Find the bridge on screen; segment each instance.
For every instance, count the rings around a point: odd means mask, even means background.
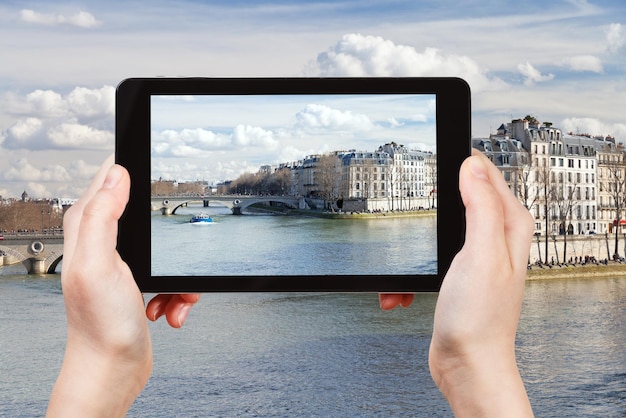
[[[163,215],[173,215],[181,207],[185,207],[191,204],[202,203],[204,207],[215,206],[224,206],[229,208],[234,215],[241,215],[243,210],[252,205],[262,203],[278,202],[293,208],[299,208],[304,202],[303,198],[288,196],[211,196],[207,197],[151,197],[151,210],[154,211],[160,210]]]

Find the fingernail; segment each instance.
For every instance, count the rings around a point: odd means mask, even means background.
[[[159,319],[165,312],[165,305],[159,302],[152,312],[153,316],[150,318],[148,318],[152,321],[155,321]]]
[[[179,327],[182,327],[188,317],[190,311],[192,306],[191,304],[184,304],[180,309],[178,315],[178,319]]]
[[[476,157],[477,158],[471,157],[470,158],[469,164],[470,166],[470,170],[474,177],[481,179],[487,179],[487,174],[485,164],[480,158]]]
[[[122,171],[121,167],[117,165],[113,165],[109,170],[103,184],[102,188],[107,189],[112,189],[116,187],[120,180],[122,176]]]
[[[392,301],[391,303],[388,298],[383,300],[380,300],[380,308],[383,310],[388,310],[393,309],[394,306]]]

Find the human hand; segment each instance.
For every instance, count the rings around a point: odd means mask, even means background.
[[[407,307],[411,305],[414,299],[414,293],[400,293],[396,294],[392,293],[379,293],[379,302],[381,309],[386,310],[391,310],[399,306],[403,307]]]
[[[460,191],[466,210],[466,238],[464,246],[454,259],[441,287],[435,312],[434,327],[429,356],[429,363],[433,379],[448,401],[457,416],[532,416],[532,411],[516,364],[515,353],[515,336],[520,315],[526,274],[526,267],[533,229],[533,221],[529,213],[512,194],[498,169],[480,153],[475,152],[463,164],[460,171]]]
[[[102,166],[89,187],[77,203],[68,210],[64,218],[64,256],[61,279],[68,323],[67,345],[61,372],[53,390],[48,409],[48,416],[123,416],[148,380],[152,365],[152,348],[144,310],[144,301],[130,270],[116,251],[118,221],[124,210],[129,197],[130,179],[127,170],[114,164],[111,156]],[[167,298],[157,296],[156,306],[163,310],[172,326],[180,327],[188,314],[190,306],[198,299],[197,295],[174,296],[169,294]],[[153,313],[152,319],[159,317]]]

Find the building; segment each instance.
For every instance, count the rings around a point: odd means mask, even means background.
[[[341,181],[340,196],[343,201],[348,204],[347,209],[361,211],[368,210],[372,211],[383,210],[388,210],[389,202],[391,198],[390,179],[393,161],[390,155],[385,151],[367,152],[352,150],[340,154],[341,166]]]
[[[596,138],[603,143],[597,147],[597,198],[598,228],[600,233],[626,233],[626,228],[625,212],[626,204],[626,189],[625,185],[626,179],[626,168],[624,155],[625,149],[623,144],[615,144],[615,138],[609,137],[605,138]]]
[[[496,133],[486,138],[474,138],[471,145],[482,152],[499,168],[512,191],[535,218],[535,234],[542,235],[613,233],[623,222],[626,190],[622,179],[626,179],[626,174],[623,145],[616,145],[614,138],[564,133],[550,123],[540,123],[533,118],[527,118],[500,125]]]
[[[426,152],[412,150],[392,142],[379,147],[376,151],[359,151],[355,150],[339,151],[324,155],[310,155],[299,161],[282,165],[291,169],[291,184],[289,194],[314,199],[323,199],[328,203],[335,202],[335,209],[353,211],[376,211],[407,210],[436,207],[436,155]]]

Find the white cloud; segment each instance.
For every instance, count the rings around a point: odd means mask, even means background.
[[[197,158],[206,156],[207,152],[225,150],[231,150],[239,148],[258,148],[263,150],[274,149],[278,144],[271,131],[258,127],[237,125],[229,135],[217,133],[201,128],[186,128],[179,131],[169,130],[154,133],[152,141],[152,152],[154,156],[163,157],[193,157]]]
[[[26,103],[29,107],[29,113],[34,114],[42,118],[46,118],[63,117],[67,115],[67,103],[65,102],[60,94],[51,90],[36,90],[26,95],[25,100]]]
[[[163,131],[153,142],[161,144],[163,140],[168,145],[179,145],[184,144],[195,148],[200,151],[215,150],[226,148],[230,148],[230,139],[225,135],[220,135],[208,130],[200,128],[185,128],[180,131],[170,130]]]
[[[609,53],[614,53],[618,51],[626,42],[626,35],[621,24],[619,23],[611,23],[608,28],[606,32],[607,49]]]
[[[112,132],[93,128],[93,127],[73,122],[67,122],[51,127],[47,132],[50,143],[58,148],[62,148],[77,149],[81,148],[102,149],[113,149],[114,143],[114,135]]]
[[[233,132],[232,141],[234,146],[243,148],[252,147],[260,147],[266,149],[274,149],[278,144],[271,131],[258,127],[247,126],[241,125],[237,125]]]
[[[626,138],[626,123],[608,123],[596,118],[582,117],[572,117],[562,120],[560,128],[565,132],[571,132],[575,134],[581,134],[600,135],[605,136],[610,135],[620,139]]]
[[[366,36],[359,34],[346,34],[336,45],[325,52],[318,54],[317,61],[313,67],[317,67],[317,72],[323,76],[437,76],[460,77],[468,81],[474,91],[497,89],[503,87],[505,83],[501,80],[487,75],[487,71],[479,66],[477,62],[466,56],[458,55],[445,55],[436,48],[427,48],[422,52],[418,52],[413,46],[397,45],[391,41],[375,36]]]
[[[4,172],[3,179],[9,181],[36,182],[66,182],[72,180],[65,168],[59,165],[49,165],[40,169],[34,166],[25,158],[21,158],[11,164],[10,168]]]
[[[17,144],[26,145],[29,141],[32,138],[38,133],[40,132],[43,126],[43,122],[39,119],[34,117],[30,117],[25,119],[19,120],[9,129],[5,139],[9,138]]]
[[[5,94],[2,98],[3,105],[17,117],[4,131],[0,131],[0,138],[3,138],[3,146],[8,149],[32,149],[36,150],[81,148],[86,149],[112,149],[114,142],[113,130],[115,107],[115,89],[109,85],[101,88],[91,89],[77,86],[67,96],[52,90],[35,90],[21,97],[15,94]]]
[[[68,168],[68,172],[74,181],[78,179],[83,180],[91,180],[97,172],[99,168],[99,165],[93,164],[87,164],[84,160],[72,160],[69,164]]]
[[[34,182],[28,182],[27,184],[27,188],[29,192],[30,197],[36,197],[40,198],[47,197],[51,196],[51,194],[46,186],[40,183]]]
[[[544,75],[531,64],[528,61],[524,64],[519,64],[517,67],[518,72],[525,77],[524,84],[530,86],[536,83],[548,81],[554,79],[554,74],[550,74]]]
[[[108,116],[113,117],[115,113],[115,88],[111,86],[104,86],[99,89],[91,89],[83,87],[77,87],[69,93],[65,99],[70,110],[78,117],[90,117],[99,116],[97,117]]]
[[[399,121],[396,118],[392,117],[388,119],[388,123],[393,127],[399,127],[404,125],[405,124]]]
[[[91,28],[99,26],[102,22],[98,21],[90,12],[80,11],[68,17],[60,14],[48,14],[36,12],[30,9],[22,9],[20,12],[20,17],[22,21],[35,24],[48,25],[50,26],[64,24],[84,28]]]
[[[604,71],[602,62],[599,58],[592,55],[579,55],[565,59],[565,64],[575,71],[580,72],[586,72],[584,71],[599,73],[603,73]]]
[[[324,105],[314,104],[310,104],[296,114],[297,126],[306,131],[313,131],[322,129],[328,131],[361,131],[371,129],[374,125],[367,115],[358,114],[348,111],[344,111],[332,108]]]

